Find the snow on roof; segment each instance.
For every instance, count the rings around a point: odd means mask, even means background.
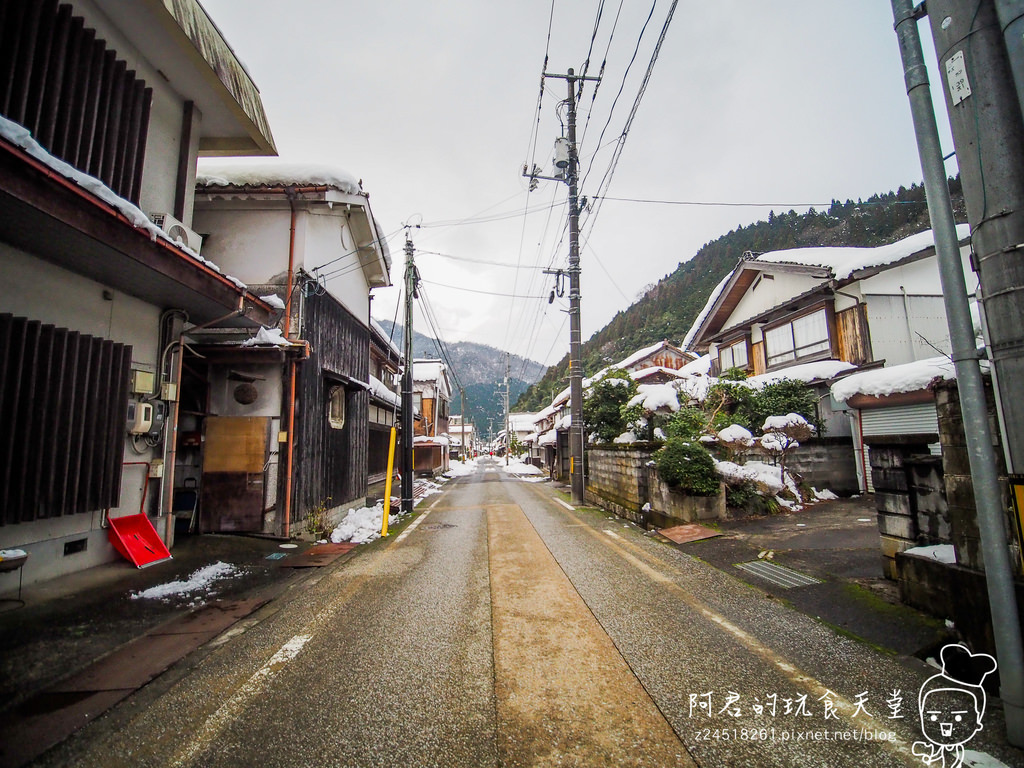
[[[287,185],[328,186],[349,194],[362,194],[359,182],[353,175],[343,170],[317,163],[287,162],[277,158],[216,159],[203,158],[199,161],[196,182],[198,186],[236,186],[267,187]]]
[[[443,362],[434,360],[413,360],[413,377],[414,381],[438,381],[444,368]]]
[[[372,327],[378,334],[381,339],[388,344],[396,356],[400,359],[403,357],[403,352],[376,319],[371,317],[370,322]]]
[[[735,270],[727,274],[711,292],[705,305],[694,321],[691,327],[684,338],[681,347],[685,350],[689,349],[698,331],[727,285]]]
[[[678,370],[661,366],[654,366],[642,369],[630,373],[630,377],[634,380],[638,380],[658,374],[663,374],[678,378],[684,375]]]
[[[893,264],[935,245],[932,230],[927,230],[891,244],[877,247],[817,247],[788,249],[765,253],[756,257],[757,263],[792,264],[824,268],[831,271],[833,279],[843,280],[860,270]],[[688,349],[694,340],[698,331],[719,299],[730,280],[743,267],[744,261],[727,274],[711,293],[703,308],[696,318],[681,345],[683,349]],[[970,235],[969,225],[961,224],[956,227],[957,238],[961,241]]]
[[[536,414],[523,412],[521,413],[509,413],[509,422],[512,430],[517,432],[522,431],[531,431],[536,420]]]
[[[755,260],[759,262],[816,266],[830,270],[834,278],[842,280],[861,270],[893,264],[934,245],[934,236],[930,229],[890,244],[876,247],[819,247],[788,249],[761,254]],[[961,224],[956,227],[958,240],[962,240],[970,235],[969,225]]]
[[[219,267],[168,234],[162,229],[156,226],[142,210],[117,194],[98,179],[83,172],[52,155],[36,142],[28,129],[0,115],[0,137],[25,151],[28,155],[41,162],[52,170],[111,206],[126,218],[135,228],[145,231],[153,241],[159,238],[171,243],[195,260],[221,275],[241,290],[247,290],[247,285],[234,277],[223,273]]]
[[[712,358],[709,353],[699,357],[695,360],[685,365],[679,369],[679,373],[685,375],[709,375],[712,363]]]
[[[621,368],[625,369],[646,357],[655,353],[669,345],[669,342],[663,340],[653,345],[635,352],[626,358],[615,364],[613,368]]]
[[[783,380],[791,380],[809,383],[814,381],[830,379],[843,372],[855,369],[857,366],[849,362],[834,360],[826,360],[796,365],[772,372],[746,378],[746,383],[759,388],[772,383]]]
[[[392,391],[382,382],[370,374],[369,388],[371,395],[383,401],[399,407],[401,406],[401,397]]]
[[[935,379],[956,379],[955,365],[948,357],[940,356],[895,366],[876,369],[851,375],[833,384],[831,390],[833,398],[841,403],[856,395],[882,396],[923,390]]]

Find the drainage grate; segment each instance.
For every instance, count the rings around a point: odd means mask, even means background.
[[[454,524],[442,523],[438,523],[434,524],[428,524],[423,526],[424,530],[439,530],[450,529],[458,526]]]
[[[734,566],[783,588],[790,588],[822,583],[822,581],[782,566],[760,560],[736,564]]]

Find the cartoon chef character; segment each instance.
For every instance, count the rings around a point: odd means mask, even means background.
[[[964,745],[983,728],[982,720],[986,706],[986,694],[982,686],[985,678],[997,668],[996,660],[988,654],[972,654],[963,644],[949,644],[940,650],[941,671],[924,682],[919,693],[919,707],[922,731],[928,742],[914,742],[912,750],[914,755],[920,757],[924,764],[936,768],[961,768],[964,760]]]

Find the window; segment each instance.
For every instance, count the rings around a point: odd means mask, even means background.
[[[766,330],[764,335],[767,363],[768,367],[786,362],[820,355],[830,351],[827,317],[824,308],[802,316],[782,325]]]
[[[346,411],[345,407],[346,391],[343,386],[337,386],[331,390],[329,401],[328,421],[331,429],[342,429],[345,425],[345,417]]]
[[[737,342],[719,349],[719,365],[720,371],[724,371],[734,368],[739,368],[744,369],[748,367],[748,359],[746,339],[742,339]]]

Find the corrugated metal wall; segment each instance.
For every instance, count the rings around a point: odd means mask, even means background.
[[[906,435],[913,434],[930,435],[939,433],[937,412],[933,402],[920,404],[863,410],[861,414],[862,433],[864,437],[882,435]]]

